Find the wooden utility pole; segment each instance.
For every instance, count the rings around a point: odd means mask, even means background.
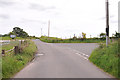
[[[42,27],[41,29],[41,37],[42,35]]]
[[[91,39],[91,34],[90,37]]]
[[[110,1],[106,0],[106,46],[108,46],[109,42],[109,2]]]
[[[118,33],[120,33],[120,14],[119,16],[120,12],[120,2],[118,2]]]
[[[50,19],[48,22],[48,38],[50,34]]]

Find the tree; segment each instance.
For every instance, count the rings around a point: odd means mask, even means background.
[[[11,35],[15,35],[14,32],[9,32],[8,35],[10,36]]]
[[[86,39],[86,33],[83,33],[82,31],[82,38],[85,39]]]
[[[2,35],[2,37],[6,37],[10,35],[7,34],[3,34],[5,35]]]
[[[118,33],[116,32],[115,36],[116,38],[120,38],[120,33]]]
[[[106,34],[104,33],[100,33],[100,38],[105,38],[106,36]]]
[[[112,37],[115,37],[115,34],[112,34]]]
[[[17,37],[21,37],[25,38],[29,36],[28,33],[27,33],[24,31],[22,31],[24,30],[18,27],[16,27],[12,29],[14,30],[12,31]]]
[[[78,39],[77,38],[74,33],[73,41],[74,40]]]
[[[0,34],[0,37],[2,37],[2,34]]]

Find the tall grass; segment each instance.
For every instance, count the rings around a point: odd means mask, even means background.
[[[33,43],[35,42],[30,41],[30,43],[28,47],[24,48],[23,52],[16,55],[13,55],[2,57],[2,74],[3,78],[9,78],[13,76],[13,75],[19,71],[30,61],[31,61],[32,57],[33,59],[34,53],[35,53],[37,49],[35,44]]]
[[[118,63],[120,57],[120,53],[118,51],[120,48],[119,46],[118,48],[118,42],[116,42],[109,44],[109,45],[107,48],[105,44],[100,44],[100,47],[94,50],[89,58],[89,60],[102,69],[106,72],[107,72],[114,76],[118,78],[120,78],[120,75],[118,75],[118,71],[120,70],[120,66],[118,65],[119,61]]]

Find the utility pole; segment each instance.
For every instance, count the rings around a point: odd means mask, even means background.
[[[75,33],[74,36],[75,38]]]
[[[90,37],[91,39],[91,34]]]
[[[41,29],[41,37],[42,35],[42,27]]]
[[[106,46],[108,46],[109,42],[109,2],[110,1],[106,0]]]
[[[48,38],[50,34],[50,19],[48,22]]]

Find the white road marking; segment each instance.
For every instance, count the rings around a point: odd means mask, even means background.
[[[76,52],[82,55],[87,57],[88,59],[89,57],[90,56],[85,54],[85,53],[77,51],[78,50],[73,50]]]
[[[39,56],[45,55],[43,54],[36,54]]]
[[[88,60],[88,58],[79,53],[75,53],[86,60]]]
[[[65,48],[69,50],[70,49],[71,49],[76,52],[76,54],[80,56],[86,60],[88,60],[89,56],[90,55],[87,55],[84,53],[74,49],[67,47]],[[52,45],[53,45],[53,44],[52,43]]]

